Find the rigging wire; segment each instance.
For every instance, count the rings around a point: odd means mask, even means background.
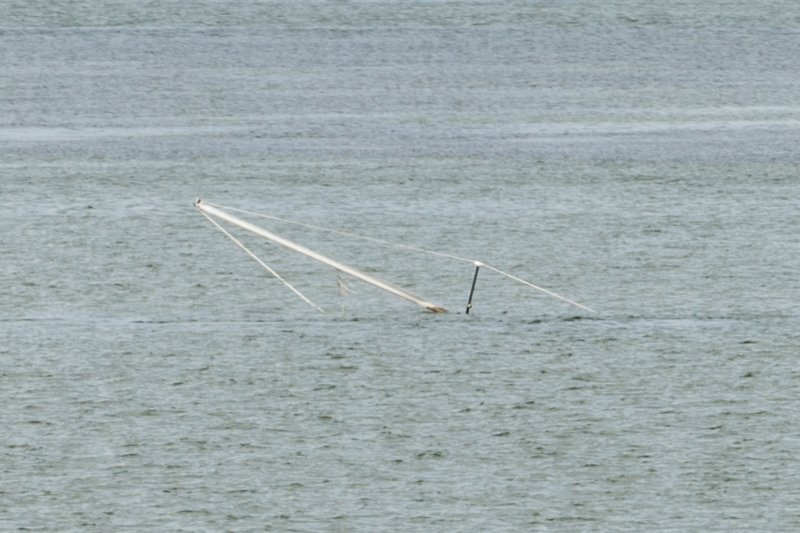
[[[464,262],[472,263],[476,260],[445,253],[421,248],[409,245],[361,235],[332,228],[310,224],[267,214],[254,212],[229,206],[224,206],[203,200],[205,204],[222,209],[243,213],[253,216],[277,221],[317,230],[324,231],[340,235],[377,243],[394,247],[441,257]]]
[[[286,285],[291,290],[305,302],[319,311],[324,312],[322,308],[308,298],[264,262],[216,221],[203,211],[200,211],[208,220],[257,262],[271,274]]]
[[[257,217],[268,219],[299,226],[372,242],[426,254],[482,266],[503,276],[543,293],[592,313],[597,313],[597,311],[557,293],[513,275],[498,268],[481,261],[418,247],[366,236],[340,230],[297,221],[281,217],[213,203],[205,201],[207,205],[219,208],[242,213]]]

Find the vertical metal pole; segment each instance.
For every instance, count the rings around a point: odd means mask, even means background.
[[[482,264],[476,260],[475,265],[475,270],[471,288],[469,295],[468,301],[465,314],[469,314],[472,307],[472,302],[477,280],[480,267]]]

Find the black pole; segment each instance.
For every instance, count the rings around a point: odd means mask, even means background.
[[[472,307],[472,302],[479,271],[480,267],[480,263],[476,262],[475,266],[476,266],[469,296],[465,314],[469,314]]]

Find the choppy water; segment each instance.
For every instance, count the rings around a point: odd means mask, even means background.
[[[126,2],[5,0],[0,12],[0,529],[43,531],[255,531],[800,530],[798,317],[800,85],[797,69],[800,9],[794,2],[513,2]],[[343,298],[331,271],[249,239],[263,258],[328,311],[319,315],[263,272],[190,206],[196,197],[485,261],[601,310],[593,316],[486,272],[479,278],[473,315],[463,315],[472,266],[351,241],[285,224],[266,223],[280,233],[395,282],[453,310],[445,316],[429,315],[359,283]]]

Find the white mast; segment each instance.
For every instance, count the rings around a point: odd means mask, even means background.
[[[447,312],[445,308],[422,299],[409,292],[394,286],[307,248],[232,215],[212,206],[206,204],[199,198],[195,203],[196,207],[205,214],[219,218],[294,251],[302,254],[338,270],[416,304],[421,307],[434,313],[440,313]]]

